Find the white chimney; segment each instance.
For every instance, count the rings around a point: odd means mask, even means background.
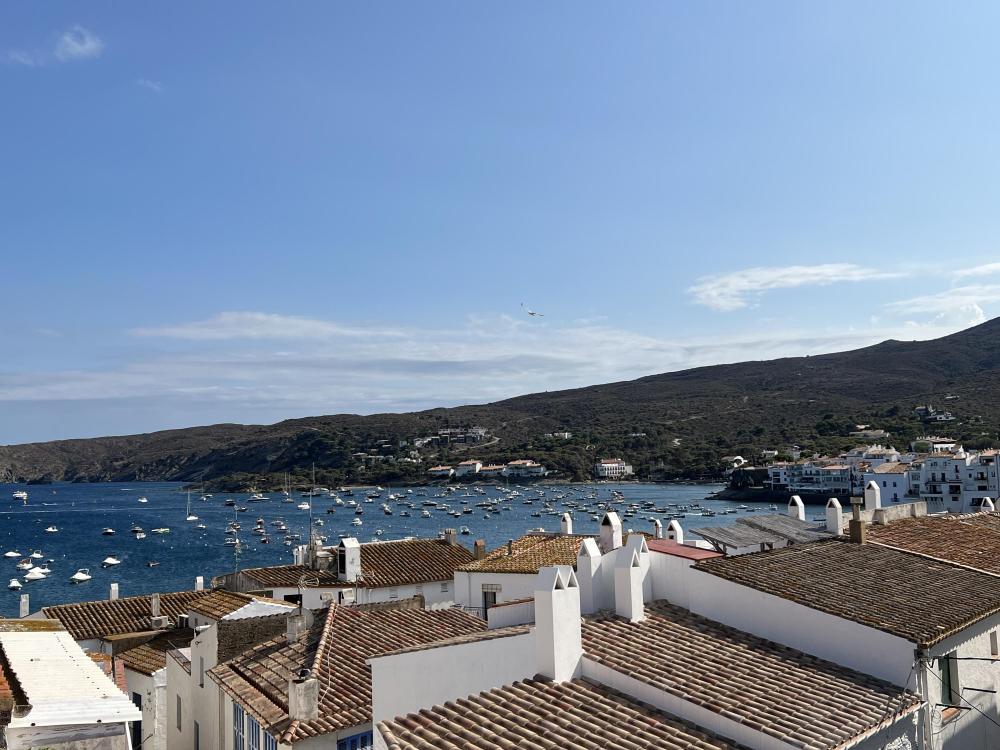
[[[28,617],[30,613],[29,594],[25,593],[20,595],[20,599],[19,616],[22,618]]]
[[[314,677],[303,676],[289,681],[288,702],[289,719],[303,721],[311,721],[319,718],[318,702],[319,698],[319,681]]]
[[[622,523],[617,513],[613,511],[609,511],[605,515],[601,523],[600,530],[600,547],[602,552],[606,554],[622,546]]]
[[[655,539],[663,539],[663,527],[662,522],[658,519],[653,519],[653,534]]]
[[[640,571],[640,577],[642,584],[643,601],[648,601],[652,600],[652,577],[650,573],[651,563],[649,549],[645,537],[641,534],[630,534],[627,538],[623,549],[629,550],[633,550],[639,555]]]
[[[110,584],[109,593],[109,600],[112,601],[118,600],[119,596],[119,585],[116,581]]]
[[[449,545],[453,546],[457,545],[457,533],[456,529],[452,528],[445,528],[443,535],[444,541]]]
[[[642,620],[644,616],[642,585],[642,574],[638,551],[634,549],[625,549],[617,557],[614,569],[615,603],[615,610],[617,615],[632,622],[637,622]]]
[[[340,565],[340,579],[347,582],[359,582],[362,577],[361,556],[361,546],[356,538],[344,538],[340,544],[339,555],[341,556]]]
[[[800,496],[794,494],[790,499],[788,505],[787,514],[791,517],[796,518],[801,521],[805,521],[805,511],[804,504]]]
[[[577,558],[576,573],[580,591],[581,613],[590,614],[600,609],[599,592],[597,588],[600,584],[600,577],[601,553],[596,542],[593,538],[589,537],[582,542]]]
[[[299,607],[286,617],[286,635],[289,643],[296,641],[303,634],[309,630],[313,623],[313,616],[311,610]]]
[[[203,576],[197,576],[195,579],[195,590],[200,591],[204,590],[204,580]]]
[[[684,533],[680,524],[676,519],[672,519],[667,525],[666,539],[674,541],[678,544],[684,544]]]
[[[571,514],[568,512],[562,513],[561,522],[561,533],[564,535],[569,535],[573,533],[573,522]]]
[[[538,672],[556,682],[563,682],[580,675],[583,653],[581,631],[580,591],[576,576],[570,566],[542,568],[538,573],[535,586],[535,641]]]
[[[994,503],[992,499],[988,497],[983,497],[980,508],[981,512],[994,512],[995,508]]]
[[[826,530],[831,533],[838,535],[842,534],[843,528],[843,513],[841,504],[837,498],[829,498],[826,508]]]
[[[151,596],[150,603],[151,616],[155,618],[160,617],[161,611],[160,613],[161,606],[160,597],[159,593],[155,593]]]
[[[864,510],[871,511],[881,508],[881,493],[876,481],[869,481],[866,486],[864,492]]]

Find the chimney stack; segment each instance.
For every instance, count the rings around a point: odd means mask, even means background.
[[[200,591],[204,590],[204,580],[203,576],[197,576],[195,580],[195,590]]]
[[[615,511],[609,511],[605,515],[601,523],[600,530],[600,546],[602,553],[606,554],[622,546],[623,535],[621,519]]]
[[[160,597],[159,593],[154,593],[151,597],[150,602],[151,616],[155,618],[156,617],[160,617],[161,613],[160,611],[161,607]]]
[[[118,600],[119,596],[119,584],[116,582],[111,582],[109,590],[109,601],[113,601]]]
[[[346,538],[341,540],[338,553],[341,557],[341,560],[339,573],[341,580],[352,583],[357,582],[362,578],[361,557],[361,546],[356,538]]]
[[[591,537],[586,537],[581,544],[577,557],[576,572],[580,593],[580,605],[582,614],[590,614],[601,608],[599,588],[602,576],[600,575],[601,553],[595,540]]]
[[[833,534],[840,535],[843,533],[843,513],[841,504],[837,498],[829,498],[826,508],[826,531]]]
[[[580,588],[571,566],[543,567],[538,573],[535,586],[535,641],[538,672],[556,682],[564,682],[580,675],[583,654],[581,630]]]
[[[573,522],[571,514],[568,512],[564,512],[561,517],[561,533],[564,535],[569,535],[573,533]]]
[[[642,573],[637,550],[629,548],[618,554],[614,567],[615,609],[617,615],[632,622],[640,622],[644,617]]]
[[[288,708],[289,718],[293,720],[304,721],[316,720],[319,716],[318,706],[319,694],[319,681],[314,677],[307,676],[310,670],[303,670],[306,674],[289,681],[288,702]]]
[[[663,539],[663,527],[662,522],[658,519],[653,519],[653,535],[655,539]]]
[[[881,495],[879,487],[875,481],[869,481],[866,486],[864,492],[864,505],[866,511],[873,511],[881,508]]]
[[[287,616],[286,621],[286,636],[289,643],[294,642],[312,626],[313,620],[313,616],[311,610],[300,606]]]
[[[447,544],[453,546],[457,545],[457,533],[456,529],[452,528],[445,528],[444,531],[444,539]]]
[[[474,547],[473,552],[475,561],[485,559],[486,555],[486,543],[485,539],[477,539],[474,543]]]
[[[849,538],[852,543],[863,544],[866,542],[866,523],[861,519],[860,512],[862,502],[860,498],[851,498],[852,510],[852,518],[849,523]]]
[[[30,613],[29,594],[25,593],[20,595],[20,599],[19,616],[22,618],[28,617]]]
[[[787,514],[791,517],[796,518],[801,521],[805,521],[805,511],[804,504],[800,496],[794,495],[789,499]]]
[[[509,539],[507,542],[507,556],[513,556],[513,539]]]
[[[684,532],[678,520],[672,518],[667,527],[666,538],[680,544],[684,544]]]
[[[981,512],[995,512],[995,507],[994,503],[992,499],[988,497],[983,497],[980,507]]]

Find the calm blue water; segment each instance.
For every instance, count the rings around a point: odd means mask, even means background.
[[[207,502],[192,492],[192,510],[208,528],[198,531],[195,522],[186,522],[186,493],[175,483],[0,485],[0,554],[13,549],[23,557],[40,549],[53,572],[47,579],[26,583],[20,592],[6,590],[9,579],[24,576],[15,566],[19,559],[0,558],[0,615],[17,615],[20,593],[30,593],[32,611],[47,605],[107,597],[110,582],[120,583],[120,596],[193,588],[195,576],[204,575],[207,586],[211,577],[234,569],[233,549],[223,545],[226,523],[237,518],[243,527],[240,536],[248,545],[240,559],[240,568],[292,562],[292,550],[273,529],[270,522],[281,517],[291,530],[308,539],[309,512],[281,502],[280,493],[267,502],[247,503],[247,495],[217,494]],[[315,498],[313,517],[325,521],[320,531],[332,544],[343,534],[371,541],[377,528],[383,530],[382,540],[414,536],[431,537],[446,527],[468,526],[472,534],[459,539],[470,547],[474,538],[485,537],[490,549],[533,528],[559,529],[559,516],[544,515],[543,501],[530,489],[504,504],[510,507],[485,519],[483,510],[474,504],[502,494],[490,485],[485,496],[463,497],[464,488],[440,498],[441,488],[413,488],[407,499],[415,505],[409,518],[399,516],[402,508],[390,502],[395,515],[385,516],[380,508],[390,489],[372,503],[364,503],[365,492],[356,489],[353,499],[364,506],[363,526],[352,526],[353,508],[335,505],[330,497]],[[661,506],[699,502],[704,509],[736,508],[736,503],[708,499],[722,485],[678,485],[626,484],[568,488],[549,485],[542,488],[557,511],[566,510],[555,496],[565,491],[567,499],[578,500],[596,490],[600,501],[609,500],[613,489],[623,491],[626,503],[650,500]],[[685,528],[734,522],[739,515],[701,516],[696,507],[681,522]],[[439,510],[431,510],[431,518],[420,518],[421,501],[447,502],[455,511],[471,506],[474,512],[454,518]],[[662,514],[641,510],[625,522],[626,529],[651,530],[649,517],[668,518]],[[595,534],[598,526],[587,511],[574,511],[575,531]],[[257,517],[263,517],[271,534],[271,544],[262,544],[250,532]],[[69,577],[79,568],[88,568],[94,580],[78,585],[69,584]],[[100,562],[110,554],[119,557],[123,564],[103,570]],[[28,505],[12,500],[12,493],[21,488],[29,493]],[[147,530],[147,539],[136,540],[130,530],[135,523]],[[240,513],[222,503],[231,496],[248,511]],[[170,535],[148,534],[155,527],[170,527]],[[105,526],[115,528],[116,536],[101,536]],[[58,526],[58,533],[44,533],[48,525]],[[151,559],[161,564],[153,569],[145,564]],[[406,493],[406,488],[391,488],[391,492]],[[148,504],[139,504],[139,496],[148,497]],[[334,506],[335,514],[324,512]]]

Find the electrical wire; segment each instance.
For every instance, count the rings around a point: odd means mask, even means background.
[[[958,695],[960,701],[965,703],[974,710],[993,724],[1000,728],[1000,724],[972,703],[966,699],[960,693],[956,693],[952,693]],[[945,687],[943,679],[932,669],[929,668],[924,671],[932,675],[941,683],[942,687]]]

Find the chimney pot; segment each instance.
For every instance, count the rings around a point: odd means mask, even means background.
[[[288,704],[289,718],[300,721],[312,721],[319,717],[318,705],[319,693],[319,682],[315,677],[303,678],[299,677],[289,681]]]
[[[20,606],[19,613],[21,618],[27,617],[30,613],[29,594],[25,593],[20,595]]]
[[[865,521],[861,518],[860,511],[862,500],[859,498],[851,498],[852,510],[852,518],[849,524],[849,539],[852,543],[861,544],[866,543],[866,536],[867,534]]]
[[[826,508],[826,531],[833,534],[840,535],[843,533],[843,513],[841,504],[837,498],[829,498]]]
[[[601,522],[600,531],[600,546],[602,553],[606,554],[622,546],[623,537],[621,520],[617,513],[613,511],[608,511]]]
[[[667,529],[666,538],[674,541],[678,544],[684,544],[684,532],[678,520],[672,519],[668,524]]]
[[[535,643],[538,672],[557,682],[567,681],[579,675],[583,657],[581,622],[580,588],[571,566],[543,567],[537,575],[534,594],[535,602]]]
[[[507,555],[512,557],[513,553],[513,539],[509,539],[507,543]]]
[[[447,544],[453,546],[457,545],[457,533],[456,529],[452,528],[445,528],[444,531],[444,539]]]
[[[805,509],[804,504],[800,496],[794,495],[789,499],[787,514],[791,517],[796,518],[801,521],[805,521]]]
[[[617,615],[632,622],[641,621],[644,617],[643,592],[642,572],[638,552],[634,549],[624,548],[617,556],[614,568],[615,608]]]
[[[204,590],[204,580],[203,576],[197,576],[195,580],[195,590],[200,591]]]
[[[119,596],[119,585],[116,581],[110,584],[109,591],[109,600],[112,601],[118,600]]]
[[[573,533],[573,522],[571,514],[568,512],[564,512],[561,517],[561,533],[565,535],[569,535]]]
[[[477,539],[474,543],[474,560],[481,560],[486,558],[486,543],[485,539]]]
[[[662,522],[658,519],[654,519],[653,524],[653,528],[654,538],[659,539],[663,539],[663,527]]]
[[[869,481],[866,486],[864,492],[864,502],[865,510],[872,511],[881,508],[881,493],[878,484],[874,481]]]
[[[154,593],[151,597],[150,602],[151,616],[155,618],[160,617],[161,611],[160,613],[161,606],[160,597],[159,593]]]

